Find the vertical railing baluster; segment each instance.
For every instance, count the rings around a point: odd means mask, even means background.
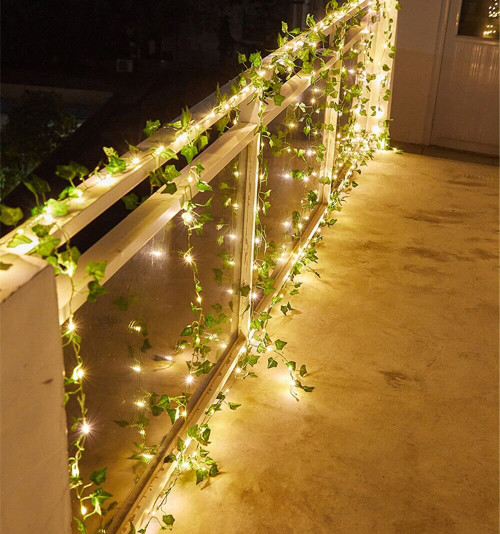
[[[333,170],[336,156],[337,146],[338,114],[337,110],[330,106],[339,104],[342,79],[341,71],[343,64],[343,52],[339,51],[339,58],[332,67],[332,71],[335,72],[335,85],[337,92],[336,97],[327,96],[324,122],[327,125],[334,125],[332,130],[325,129],[323,133],[323,143],[326,148],[324,161],[322,163],[320,171],[320,177],[326,177],[330,178],[331,182],[323,185],[320,189],[319,200],[322,205],[328,205],[332,186],[335,181],[333,174]],[[329,45],[333,50],[334,44],[334,33],[329,36]],[[345,42],[345,36],[343,43]]]
[[[245,159],[244,163],[239,167],[244,167],[244,171],[240,175],[240,179],[244,178],[244,184],[241,186],[244,191],[244,196],[242,204],[243,211],[243,217],[241,243],[242,248],[241,255],[241,264],[240,287],[250,287],[250,291],[247,296],[238,291],[239,299],[239,332],[248,337],[250,326],[250,307],[252,295],[255,230],[255,225],[257,206],[257,197],[259,174],[259,166],[260,134],[257,134],[240,157]]]

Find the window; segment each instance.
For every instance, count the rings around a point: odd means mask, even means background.
[[[499,39],[499,15],[500,11],[499,4],[500,0],[463,0],[460,15],[458,35],[479,37],[487,39]]]

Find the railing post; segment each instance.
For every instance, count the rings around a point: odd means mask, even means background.
[[[390,115],[390,106],[391,98],[387,101],[383,99],[383,93],[387,90],[391,90],[392,86],[392,77],[393,58],[389,57],[390,49],[394,44],[397,12],[393,5],[393,0],[385,0],[384,3],[386,16],[382,17],[379,12],[375,16],[377,17],[373,53],[373,74],[377,74],[377,79],[372,82],[371,87],[371,94],[369,103],[367,104],[369,112],[368,113],[367,130],[372,131],[378,127],[380,122],[386,120]],[[392,29],[392,35],[389,43],[386,43],[386,33],[389,27],[389,18],[393,18]],[[371,116],[370,106],[376,106],[381,108],[381,111],[377,109],[377,116]],[[389,67],[389,79],[385,83],[385,71],[382,69],[384,64]]]
[[[385,112],[384,120],[390,118],[391,109],[392,101],[392,94],[394,75],[394,57],[392,58],[387,55],[391,52],[390,48],[394,47],[396,41],[397,23],[398,11],[395,5],[394,0],[388,0],[390,3],[390,8],[388,9],[389,17],[392,18],[392,26],[390,38],[389,40],[387,53],[386,62],[390,69],[388,82],[386,88],[391,91],[391,95],[388,100],[386,105]]]
[[[261,137],[259,133],[250,143],[247,148],[242,154],[244,161],[240,163],[240,169],[244,167],[243,172],[239,175],[244,177],[244,197],[242,205],[243,211],[243,217],[241,243],[242,248],[241,257],[241,266],[240,287],[250,287],[250,291],[248,295],[244,295],[238,291],[239,297],[239,330],[243,335],[247,337],[250,329],[250,305],[252,296],[253,278],[254,249],[258,183],[259,177],[259,164],[258,160],[260,148]]]
[[[2,427],[0,437],[1,533],[22,534],[29,532],[67,534],[71,532],[71,511],[69,491],[67,436],[63,380],[64,368],[54,272],[52,267],[42,260],[32,257],[28,259],[16,257],[11,272],[1,271],[2,298],[0,304],[1,328],[0,418]]]
[[[321,165],[320,176],[330,178],[332,183],[334,182],[333,170],[336,156],[337,138],[338,114],[331,104],[338,105],[340,98],[341,85],[342,79],[340,71],[343,63],[342,56],[335,63],[332,69],[338,73],[334,75],[336,83],[337,93],[336,97],[327,96],[326,101],[325,117],[324,121],[326,125],[334,125],[332,130],[325,129],[323,132],[323,143],[326,148],[324,160]],[[320,189],[319,200],[321,204],[325,205],[329,203],[332,184],[328,183],[323,185]]]

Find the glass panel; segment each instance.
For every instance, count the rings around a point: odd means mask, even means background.
[[[460,15],[458,34],[467,36],[480,37],[488,39],[499,39],[499,0],[463,0]]]
[[[151,392],[171,397],[182,396],[184,391],[196,397],[209,377],[205,374],[194,376],[192,383],[186,380],[189,375],[186,363],[191,361],[192,348],[179,343],[180,335],[185,326],[200,318],[201,307],[206,328],[199,336],[210,350],[206,356],[215,363],[236,335],[238,323],[238,299],[232,304],[233,287],[239,286],[241,250],[241,217],[238,209],[244,189],[238,170],[239,158],[237,158],[209,183],[214,191],[200,192],[193,200],[198,204],[205,204],[213,196],[210,206],[196,207],[194,219],[209,211],[211,218],[205,225],[201,237],[194,231],[191,240],[192,249],[188,252],[186,214],[181,212],[136,253],[105,285],[107,292],[94,303],[86,303],[75,313],[75,325],[82,338],[81,353],[85,362],[85,390],[91,430],[80,465],[83,478],[87,482],[91,472],[102,467],[108,467],[105,487],[121,505],[152,458],[162,440],[172,427],[171,418],[182,417],[184,408],[175,401],[165,404],[156,397],[151,408]],[[203,288],[201,304],[197,303],[192,268],[195,263],[199,270],[197,275]],[[72,415],[79,415],[75,400],[71,399],[67,407],[69,428]],[[72,352],[66,348],[67,374],[72,375]],[[81,517],[74,498],[75,516]],[[183,340],[191,339],[187,333]]]
[[[300,96],[296,102],[278,115],[268,126],[270,138],[263,140],[264,144],[261,167],[261,189],[259,205],[260,227],[257,233],[257,239],[271,244],[271,248],[265,252],[272,255],[278,267],[286,261],[296,241],[304,231],[311,215],[318,206],[319,196],[321,160],[324,156],[323,131],[321,124],[324,120],[325,101],[322,85],[324,81],[319,81]],[[264,256],[264,246],[258,246],[257,262],[261,262]],[[270,191],[268,198],[265,191]]]

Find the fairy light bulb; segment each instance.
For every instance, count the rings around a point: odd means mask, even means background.
[[[191,213],[189,212],[184,212],[182,215],[183,220],[187,223],[189,223],[193,221],[193,217]]]
[[[135,165],[139,164],[140,160],[140,158],[138,157],[133,157],[132,162],[133,165]]]
[[[143,401],[139,400],[135,402],[136,405],[141,408],[145,406],[145,403]]]
[[[184,257],[186,258],[184,258],[187,263],[192,263],[192,256],[189,254]]]
[[[87,509],[83,504],[80,509],[81,515],[84,516],[85,516],[87,512]]]
[[[161,145],[157,147],[155,151],[155,154],[159,156],[159,155],[163,153],[164,149],[164,147],[165,146]]]
[[[194,377],[192,375],[188,375],[185,380],[186,384],[192,384],[194,381]]]
[[[141,371],[141,366],[139,365],[135,365],[131,367],[134,372],[140,373]]]
[[[90,425],[85,421],[84,421],[81,426],[81,430],[83,434],[87,435],[90,433],[91,429]]]

